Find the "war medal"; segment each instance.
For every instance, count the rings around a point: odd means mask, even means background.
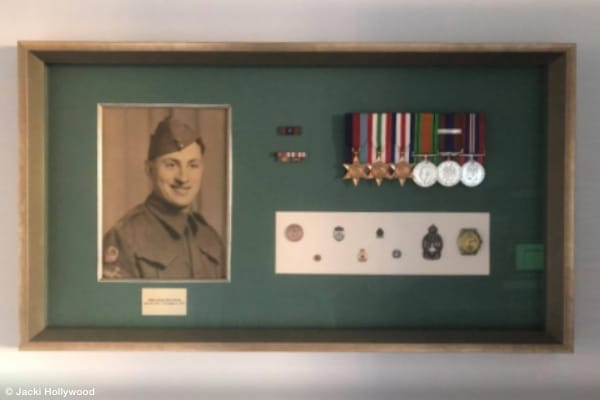
[[[457,244],[461,255],[476,255],[480,249],[482,245],[482,239],[479,233],[475,228],[463,228],[459,233],[457,240]]]
[[[298,224],[291,224],[286,227],[285,231],[285,235],[288,240],[292,242],[296,242],[300,241],[303,237],[303,228]]]
[[[424,237],[422,241],[423,254],[423,258],[429,260],[437,260],[441,258],[441,254],[443,247],[443,241],[442,237],[438,233],[438,229],[435,225],[431,225],[428,229],[428,233]]]

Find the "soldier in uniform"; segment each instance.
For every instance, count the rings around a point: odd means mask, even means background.
[[[205,148],[200,136],[187,125],[170,116],[159,123],[151,138],[146,165],[146,172],[152,183],[152,191],[145,201],[132,209],[107,232],[103,239],[103,278],[111,279],[226,279],[226,268],[224,247],[218,234],[200,215],[192,210],[192,205],[201,187],[204,165],[203,159]]]

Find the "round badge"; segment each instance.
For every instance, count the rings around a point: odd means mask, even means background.
[[[322,261],[321,260],[322,258],[320,254],[316,254],[313,256],[313,260],[316,262]]]
[[[392,257],[396,259],[401,258],[402,254],[401,250],[397,249],[394,249],[392,252]]]
[[[345,237],[345,233],[344,228],[340,226],[336,226],[333,231],[333,236],[335,240],[339,242],[343,240]]]
[[[105,251],[104,254],[104,262],[107,263],[113,263],[117,261],[119,256],[119,252],[117,248],[114,246],[108,246]]]
[[[461,178],[461,168],[460,164],[455,161],[450,160],[446,160],[439,164],[437,168],[437,180],[442,186],[447,187],[451,187],[456,185],[460,182]]]
[[[291,224],[287,226],[285,231],[285,235],[288,240],[292,242],[296,242],[300,241],[303,237],[303,229],[300,225],[296,224]]]
[[[433,186],[436,182],[437,178],[437,167],[433,163],[428,160],[423,160],[416,165],[413,170],[413,179],[414,183],[421,187],[429,187]]]
[[[461,255],[475,255],[480,250],[482,243],[482,239],[480,235],[476,229],[472,228],[462,228],[457,239],[457,244]]]
[[[483,166],[478,162],[474,160],[469,160],[462,166],[461,171],[461,181],[465,186],[470,187],[475,187],[482,183],[485,177],[485,170]]]

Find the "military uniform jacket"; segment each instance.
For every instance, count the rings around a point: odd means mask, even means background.
[[[173,208],[152,193],[145,202],[135,207],[129,212],[111,229],[105,235],[103,241],[103,277],[107,279],[222,279],[226,278],[225,252],[221,239],[214,229],[197,213],[187,213]]]

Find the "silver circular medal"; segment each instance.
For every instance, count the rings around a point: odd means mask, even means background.
[[[485,177],[485,170],[483,166],[478,162],[474,160],[469,160],[462,166],[461,171],[461,181],[465,186],[470,187],[475,187],[482,183]]]
[[[437,168],[435,164],[426,159],[418,163],[413,169],[413,179],[414,183],[421,187],[431,187],[436,183],[437,179]]]
[[[442,186],[447,187],[451,187],[456,185],[460,182],[461,178],[461,168],[460,164],[455,161],[451,160],[446,160],[439,164],[437,168],[437,173],[438,175],[437,180]]]

